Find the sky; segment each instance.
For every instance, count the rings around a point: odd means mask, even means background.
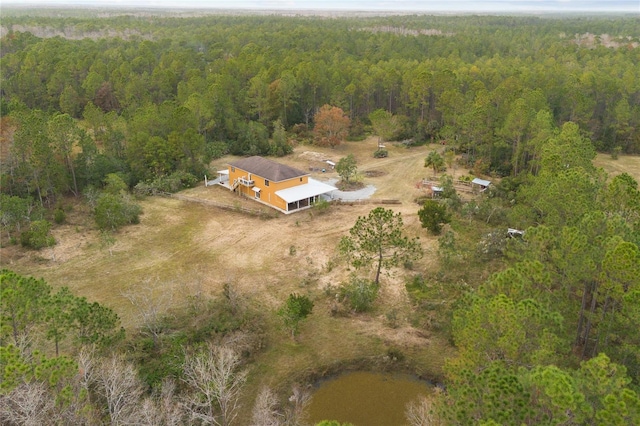
[[[22,5],[31,4],[73,6],[82,5],[121,7],[126,6],[142,7],[232,9],[274,9],[289,10],[304,9],[333,10],[441,12],[450,11],[489,12],[582,12],[587,11],[618,12],[640,12],[640,0],[478,0],[474,1],[470,0],[0,0],[0,4],[9,5]]]

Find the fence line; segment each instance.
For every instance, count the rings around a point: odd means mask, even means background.
[[[232,205],[223,203],[216,201],[198,198],[190,197],[184,195],[162,192],[157,194],[159,195],[184,201],[191,202],[218,208],[231,211],[235,211],[244,213],[256,216],[268,216],[270,212],[260,209],[252,209],[248,208],[238,205]]]

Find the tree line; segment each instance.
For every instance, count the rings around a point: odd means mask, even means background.
[[[7,28],[30,23],[53,28],[72,28],[82,31],[110,28],[120,36],[91,39],[39,38],[27,32],[8,31],[2,43],[3,115],[26,109],[66,114],[88,120],[94,138],[117,159],[124,160],[136,181],[167,173],[178,167],[201,172],[199,156],[222,149],[237,154],[268,154],[273,151],[268,143],[278,124],[299,136],[315,124],[315,115],[324,104],[342,108],[351,120],[351,137],[358,138],[365,130],[372,112],[381,108],[396,116],[402,125],[396,137],[417,142],[443,140],[468,155],[468,163],[481,162],[485,171],[514,176],[529,168],[535,153],[536,115],[547,112],[558,127],[569,120],[578,124],[597,150],[636,153],[640,150],[638,127],[640,88],[638,38],[631,18],[440,17],[419,16],[360,19],[343,18],[325,19],[265,16],[214,16],[182,19],[159,17],[147,18],[124,16],[99,19],[77,18],[32,18],[15,16],[4,20]],[[580,34],[611,34],[615,43],[608,47],[596,36],[592,45],[580,44]],[[162,148],[161,154],[154,164],[143,155]],[[388,30],[396,29],[436,31],[425,34]]]

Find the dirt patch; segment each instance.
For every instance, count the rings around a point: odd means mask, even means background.
[[[342,180],[340,180],[340,181],[336,183],[336,187],[341,191],[348,192],[352,191],[356,191],[364,188],[365,184],[362,182],[346,182]]]
[[[366,177],[381,177],[387,175],[387,172],[378,170],[367,170],[363,172]]]

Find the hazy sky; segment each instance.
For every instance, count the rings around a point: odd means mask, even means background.
[[[496,11],[507,12],[530,11],[587,11],[640,12],[640,0],[483,0],[473,1],[469,0],[0,0],[1,4],[23,4],[27,3],[52,5],[56,4],[64,5],[127,6],[194,8],[242,9],[318,9],[341,10],[373,10],[420,11]]]

